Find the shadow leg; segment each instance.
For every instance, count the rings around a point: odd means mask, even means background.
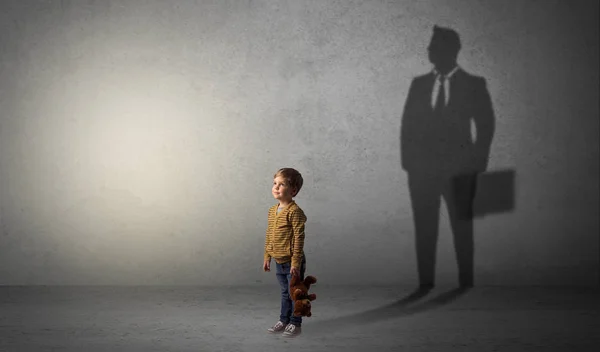
[[[440,196],[439,185],[433,177],[422,177],[413,174],[409,176],[409,187],[411,199],[415,234],[415,241],[420,284],[422,287],[433,286],[435,282],[435,275],[436,253],[439,225]]]
[[[459,272],[459,282],[462,287],[471,287],[474,283],[474,236],[473,213],[473,203],[475,194],[476,180],[476,175],[461,175],[450,180],[444,191],[444,197],[448,210],[454,241],[456,255]]]

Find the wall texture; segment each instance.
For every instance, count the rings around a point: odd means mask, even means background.
[[[11,1],[0,4],[0,284],[275,284],[274,274],[261,271],[267,208],[275,203],[270,193],[273,172],[284,166],[295,167],[303,173],[306,184],[296,199],[308,215],[306,248],[308,271],[325,283],[417,284],[412,216],[406,177],[400,166],[399,137],[402,111],[411,79],[431,69],[425,52],[435,24],[454,28],[464,43],[458,61],[467,71],[487,78],[497,120],[490,164],[492,170],[510,169],[516,171],[515,209],[475,220],[475,282],[482,285],[559,284],[597,285],[599,280],[599,225],[598,2],[589,1],[308,1],[286,0],[192,1],[126,0]],[[447,214],[442,207],[437,269],[438,282],[455,282],[456,264]]]

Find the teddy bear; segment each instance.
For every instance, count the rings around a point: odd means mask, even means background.
[[[309,317],[312,315],[311,310],[311,304],[310,299],[301,299],[303,300],[298,300],[294,302],[294,310],[293,314],[298,317],[301,316]]]
[[[311,305],[310,301],[314,301],[316,298],[316,294],[309,294],[308,292],[311,285],[316,283],[317,281],[316,277],[312,276],[306,276],[304,280],[301,280],[299,276],[293,275],[291,280],[290,287],[290,294],[291,298],[294,302],[294,316],[302,316],[311,317]]]

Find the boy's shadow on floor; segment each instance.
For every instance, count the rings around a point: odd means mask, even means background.
[[[426,311],[448,304],[467,292],[470,289],[461,287],[444,292],[429,300],[413,305],[411,305],[427,295],[430,291],[426,289],[418,289],[401,299],[381,307],[362,312],[320,321],[306,325],[311,331],[311,335],[329,334],[340,330],[383,321],[387,320],[420,313]]]

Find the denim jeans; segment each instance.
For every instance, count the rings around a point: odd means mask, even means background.
[[[280,264],[276,263],[276,276],[280,285],[281,291],[281,304],[280,321],[285,324],[290,323],[299,327],[301,326],[302,321],[302,317],[297,317],[293,316],[294,304],[290,296],[289,290],[291,279],[291,275],[290,271],[291,267],[291,262],[290,262]],[[299,269],[300,273],[300,277],[303,281],[306,267],[306,260],[304,256]]]

